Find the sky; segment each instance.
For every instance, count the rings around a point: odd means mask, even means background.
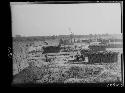
[[[12,23],[12,36],[18,35],[27,36],[39,36],[58,35],[67,35],[71,33],[72,32],[77,35],[88,34],[106,34],[104,33],[113,34],[117,34],[121,33],[121,14],[120,3],[89,3],[87,4],[13,4],[11,5]]]

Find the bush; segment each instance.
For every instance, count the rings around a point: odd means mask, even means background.
[[[68,69],[70,70],[68,70],[69,76],[70,78],[74,78],[79,77],[79,72],[83,69],[77,66],[74,66]]]

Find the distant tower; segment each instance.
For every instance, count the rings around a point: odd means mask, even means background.
[[[71,28],[68,28],[71,33],[70,35],[70,36],[71,43],[75,42],[73,40],[74,33],[72,32],[71,31]]]

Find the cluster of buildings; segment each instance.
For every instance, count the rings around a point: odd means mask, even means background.
[[[30,42],[31,41],[25,41],[29,43],[27,43],[27,55],[26,55],[28,60],[31,61],[35,61],[44,62],[48,61],[46,60],[47,58],[49,62],[53,61],[57,59],[61,61],[65,61],[68,62],[68,60],[75,62],[79,62],[88,63],[108,63],[117,62],[118,60],[118,58],[119,52],[107,51],[109,48],[109,46],[107,50],[107,45],[110,44],[115,44],[113,45],[122,44],[122,40],[115,40],[115,38],[113,42],[113,39],[101,39],[99,38],[95,39],[80,37],[76,37],[70,36],[72,37],[65,37],[67,38],[62,37],[62,38],[51,39],[47,39],[42,41],[42,40]],[[79,58],[83,56],[80,55],[84,55],[85,58]],[[111,45],[110,47],[112,47]],[[83,60],[84,59],[86,60]]]
[[[65,54],[69,53],[69,57],[70,56],[73,56],[70,53],[73,52],[76,56],[83,55],[88,58],[88,63],[92,63],[107,62],[115,62],[117,61],[117,57],[118,53],[114,52],[110,52],[106,51],[106,45],[110,43],[109,42],[107,39],[107,41],[102,39],[99,39],[99,38],[91,40],[92,39],[78,38],[73,38],[73,36],[70,36],[70,37],[58,39],[54,39],[42,41],[37,41],[32,44],[29,48],[29,53],[32,53],[41,52],[41,55],[45,55],[45,54],[49,55],[53,54],[53,56],[57,54],[57,53],[62,54],[67,53]],[[86,52],[82,50],[87,50],[87,52]],[[73,59],[77,61],[77,56],[76,59]],[[80,52],[80,54],[77,53]]]

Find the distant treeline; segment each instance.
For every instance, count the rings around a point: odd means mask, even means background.
[[[43,37],[13,37],[13,41],[40,41],[38,40],[43,41],[46,39]]]
[[[71,35],[58,35],[58,36],[54,35],[53,36],[29,36],[30,37],[16,36],[16,37],[13,37],[13,39],[14,41],[39,41],[40,40],[40,41],[43,41],[47,39],[61,39],[61,38],[70,38],[71,37]],[[112,42],[122,42],[122,38],[117,38],[115,39],[115,38],[112,38],[113,35],[109,35],[109,34],[96,35],[96,34],[94,35],[93,34],[89,34],[89,35],[72,35],[72,38],[88,38],[89,39],[89,38],[97,38],[97,37],[103,38],[103,39],[108,39],[109,38],[110,41]],[[121,35],[117,35],[118,37],[120,37]],[[115,34],[114,37],[115,37]],[[109,37],[107,38],[107,37]]]

